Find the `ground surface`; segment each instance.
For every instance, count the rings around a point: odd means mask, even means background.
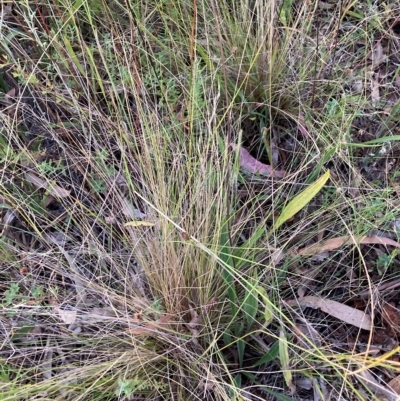
[[[14,0],[1,3],[0,30],[0,401],[23,400],[396,400],[400,391],[400,298],[400,9],[397,1],[202,1],[121,1],[82,0],[33,1]]]

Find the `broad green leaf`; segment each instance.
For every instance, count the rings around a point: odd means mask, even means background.
[[[308,204],[322,188],[330,177],[330,171],[328,171],[307,188],[299,194],[294,197],[283,209],[281,214],[276,221],[274,227],[275,230],[279,228],[281,225],[292,217]]]
[[[71,44],[69,40],[65,35],[64,37],[64,42],[66,46],[66,49],[73,62],[79,71],[83,76],[85,76],[85,72],[80,62],[79,61],[77,56],[73,49]]]
[[[223,334],[223,340],[225,345],[227,346],[231,346],[233,341],[232,338],[231,334],[227,331],[224,331]]]
[[[31,326],[24,326],[17,329],[12,335],[11,339],[14,341],[23,337],[32,332],[32,330],[36,327],[33,325]]]
[[[151,227],[155,225],[154,223],[145,221],[131,221],[124,224],[125,227],[137,227],[142,226],[147,227]]]
[[[279,354],[279,341],[276,341],[270,348],[268,352],[253,365],[251,366],[254,368],[268,363],[276,359]]]

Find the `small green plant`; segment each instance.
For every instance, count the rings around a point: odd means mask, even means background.
[[[53,174],[60,173],[64,175],[65,175],[66,171],[66,167],[63,165],[61,160],[59,160],[56,164],[51,160],[45,160],[37,164],[39,165],[38,166],[39,170],[42,174]]]
[[[43,297],[44,291],[44,290],[43,286],[39,286],[32,287],[31,294],[35,299],[39,299]]]
[[[19,284],[15,283],[11,283],[8,289],[5,291],[4,296],[5,306],[8,306],[12,304],[19,296],[20,288]]]
[[[376,262],[376,267],[378,271],[379,274],[382,275],[386,272],[390,265],[392,261],[392,257],[390,255],[386,254],[380,254],[377,259]]]
[[[151,381],[147,379],[143,379],[136,376],[131,379],[118,379],[118,386],[115,393],[118,397],[123,396],[130,397],[136,395],[145,394],[150,392],[159,391],[165,390],[167,388],[167,384],[161,381],[162,382]]]
[[[90,177],[89,180],[93,192],[99,194],[105,192],[106,188],[104,180],[99,178]]]
[[[163,308],[163,303],[161,298],[155,297],[151,303],[149,310],[145,311],[145,315],[150,316],[148,315],[152,315],[155,320],[159,319],[161,316],[161,315],[165,313],[164,306]]]

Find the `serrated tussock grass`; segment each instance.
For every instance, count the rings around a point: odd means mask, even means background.
[[[343,235],[361,236],[393,220],[393,192],[374,185],[359,173],[359,154],[345,143],[353,141],[353,127],[362,110],[371,117],[367,95],[348,96],[347,64],[365,61],[357,52],[354,60],[341,59],[350,46],[368,36],[367,23],[386,24],[387,12],[376,11],[360,22],[355,11],[340,3],[327,13],[314,2],[149,1],[142,5],[132,1],[66,0],[31,2],[14,0],[3,5],[0,46],[1,68],[1,159],[2,167],[1,296],[2,342],[0,378],[0,400],[42,399],[95,400],[204,400],[293,399],[301,394],[300,379],[311,381],[315,392],[338,399],[370,399],[371,387],[360,385],[360,366],[393,368],[390,361],[376,362],[336,344],[346,342],[340,323],[334,340],[323,336],[329,318],[286,307],[282,300],[296,298],[307,286],[319,297],[342,284],[351,260],[359,271],[369,271],[361,249],[347,249],[312,263],[296,257],[295,250],[316,240]],[[332,181],[288,223],[274,229],[279,213],[289,201],[329,169]],[[282,180],[246,174],[241,168],[239,153],[232,150],[231,143],[243,143],[255,157],[287,173]],[[352,281],[345,302],[365,287],[365,280]],[[344,33],[340,24],[350,17],[352,25]],[[389,116],[386,124],[393,124],[395,117]]]

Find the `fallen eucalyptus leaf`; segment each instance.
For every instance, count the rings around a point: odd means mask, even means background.
[[[397,242],[389,238],[377,236],[361,237],[357,237],[344,236],[340,237],[334,238],[327,240],[321,244],[314,244],[304,248],[297,250],[297,255],[306,256],[311,256],[325,252],[334,250],[346,245],[359,244],[375,244],[390,245],[395,247],[400,248],[400,243]]]
[[[264,164],[254,158],[247,150],[240,146],[239,153],[239,163],[242,168],[250,172],[250,173],[271,176],[279,178],[283,178],[286,174],[285,171],[279,170],[275,170],[269,165]],[[230,145],[233,150],[236,151],[239,145],[232,143]]]
[[[68,197],[69,196],[71,191],[64,189],[61,187],[55,184],[53,184],[39,177],[33,173],[29,172],[25,174],[25,179],[34,185],[39,188],[42,188],[47,190],[49,194],[62,198]]]
[[[387,383],[387,386],[391,389],[397,394],[400,394],[400,375],[399,375],[395,377]]]
[[[152,334],[157,330],[161,329],[169,323],[171,319],[171,314],[166,314],[162,316],[161,316],[157,321],[145,324],[146,325],[126,329],[126,332],[136,335],[140,335],[144,334],[148,335]]]
[[[380,87],[379,83],[376,81],[372,79],[371,82],[371,102],[373,106],[376,106],[380,99],[380,90],[379,92]]]
[[[69,325],[75,323],[77,316],[77,311],[75,310],[63,310],[58,307],[55,308],[55,309],[59,316],[61,320],[65,323]]]
[[[398,399],[397,394],[390,388],[388,388],[384,385],[379,383],[368,369],[362,369],[356,375],[357,377],[364,385],[367,388],[375,394],[377,400],[382,401],[397,401]]]
[[[121,210],[124,215],[129,218],[140,219],[142,219],[146,217],[146,213],[142,213],[139,209],[135,208],[132,203],[128,198],[123,198],[121,207],[122,206]]]
[[[371,316],[361,311],[335,301],[313,296],[307,296],[299,299],[284,301],[285,304],[289,306],[300,306],[309,307],[315,309],[319,309],[328,314],[342,321],[350,324],[362,329],[371,330],[372,326],[372,321]]]

